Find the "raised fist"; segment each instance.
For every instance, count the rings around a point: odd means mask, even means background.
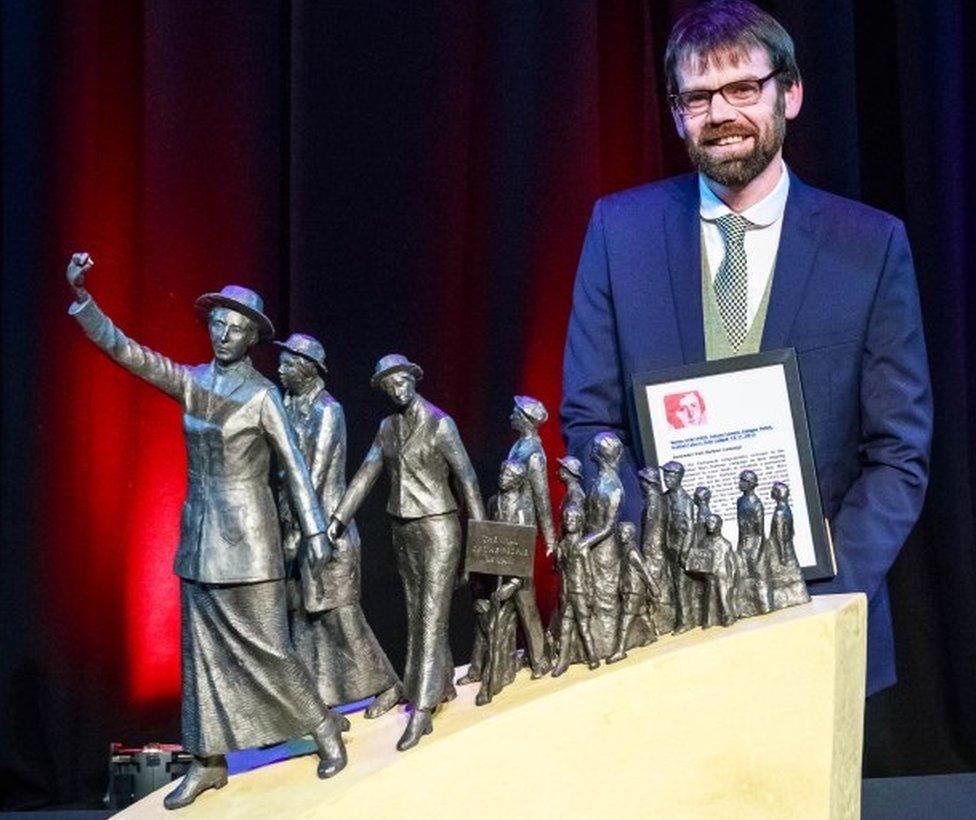
[[[68,264],[66,274],[68,282],[71,287],[80,301],[87,299],[87,293],[84,288],[86,272],[93,266],[93,261],[90,255],[86,251],[73,254]]]

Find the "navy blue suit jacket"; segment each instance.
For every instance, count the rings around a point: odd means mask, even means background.
[[[869,597],[868,693],[895,683],[893,643],[885,575],[919,515],[927,484],[932,418],[931,392],[914,269],[903,223],[886,213],[809,187],[792,175],[761,349],[796,348],[824,511],[830,521],[839,571],[835,580],[811,584],[811,593],[862,591]],[[621,471],[626,493],[624,517],[640,522],[641,497],[635,475],[641,461],[637,423],[630,386],[633,374],[705,360],[701,279],[698,176],[690,174],[612,194],[596,202],[579,263],[565,351],[561,424],[568,451],[588,465],[588,442],[601,430],[615,431],[626,444]]]

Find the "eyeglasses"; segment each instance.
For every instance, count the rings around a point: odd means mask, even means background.
[[[673,108],[686,115],[696,116],[705,112],[710,107],[713,95],[719,93],[731,105],[738,108],[754,104],[759,101],[764,84],[782,72],[778,69],[762,78],[738,80],[726,84],[716,89],[699,89],[672,94],[668,98]]]

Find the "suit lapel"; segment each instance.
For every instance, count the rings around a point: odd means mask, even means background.
[[[761,350],[771,350],[781,348],[788,344],[792,327],[806,291],[807,282],[813,270],[819,245],[819,237],[815,227],[816,200],[813,191],[791,174],[789,192],[776,260],[766,320],[763,330]]]
[[[664,225],[672,295],[679,332],[684,363],[701,362],[705,357],[702,298],[701,300],[701,234],[697,175],[689,175],[687,181],[665,212]]]
[[[402,444],[402,447],[405,451],[417,436],[421,428],[425,427],[431,415],[426,412],[426,406],[421,398],[418,397],[416,401],[418,401],[416,417],[413,421],[412,426]]]

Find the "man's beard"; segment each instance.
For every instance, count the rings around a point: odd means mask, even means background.
[[[785,134],[785,102],[781,91],[775,104],[770,130],[760,133],[751,125],[728,124],[715,128],[704,128],[696,141],[688,136],[685,141],[689,156],[692,162],[703,175],[721,185],[731,188],[742,188],[757,177],[773,160],[783,145]],[[753,138],[753,149],[746,156],[719,158],[709,153],[700,143],[734,135],[749,136]]]

